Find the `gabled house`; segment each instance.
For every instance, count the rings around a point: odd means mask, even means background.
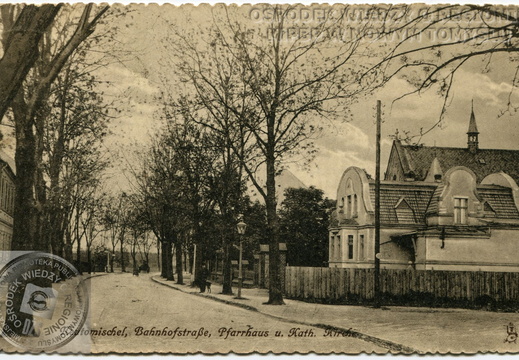
[[[450,148],[404,145],[398,140],[394,140],[384,179],[381,183],[381,250],[379,256],[382,268],[412,268],[422,270],[507,271],[519,271],[519,186],[519,150],[480,149],[475,115],[472,110],[469,123],[467,148]],[[367,268],[374,266],[374,180],[362,169],[350,167],[343,174],[337,192],[337,207],[332,217],[329,235],[329,266]]]
[[[13,229],[13,219],[15,195],[15,167],[14,160],[7,155],[4,151],[0,150],[0,251],[7,251],[11,250],[11,244]]]

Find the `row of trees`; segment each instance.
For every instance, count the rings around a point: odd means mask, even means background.
[[[12,246],[13,250],[40,250],[53,252],[72,261],[72,245],[76,242],[79,250],[82,237],[89,247],[96,235],[92,227],[93,214],[97,211],[99,194],[95,191],[99,186],[101,174],[106,165],[100,147],[109,122],[108,110],[109,106],[96,88],[97,79],[92,72],[91,53],[100,42],[100,38],[92,35],[95,27],[108,10],[108,7],[97,7],[91,4],[74,7],[63,7],[59,5],[47,5],[39,7],[28,5],[1,5],[0,10],[2,21],[2,35],[1,39],[4,55],[1,62],[9,61],[10,71],[20,76],[9,84],[14,90],[3,98],[4,103],[3,121],[13,125],[16,142],[15,155],[16,166],[14,224]],[[26,57],[12,60],[8,59],[11,49]],[[14,69],[23,64],[23,73]]]
[[[3,95],[1,107],[3,123],[14,128],[16,175],[15,184],[16,188],[12,250],[40,250],[54,253],[72,262],[74,247],[76,251],[76,263],[81,272],[81,250],[86,249],[88,268],[92,268],[92,250],[103,248],[107,237],[112,245],[111,252],[115,254],[115,245],[120,244],[121,264],[124,270],[125,243],[128,243],[135,267],[137,248],[145,260],[149,257],[151,239],[145,231],[129,225],[140,224],[130,218],[135,214],[123,213],[120,199],[103,191],[106,170],[109,164],[103,142],[109,131],[110,122],[117,111],[114,101],[108,101],[104,95],[107,79],[100,79],[97,70],[122,60],[113,42],[117,27],[110,22],[125,14],[118,9],[90,4],[73,6],[51,5],[1,5],[0,10],[2,21],[1,43],[4,55],[0,62],[0,72],[5,70],[9,83],[0,87]],[[96,26],[103,29],[95,33]]]
[[[140,206],[141,215],[160,243],[163,263],[162,276],[173,281],[172,257],[175,252],[177,283],[183,283],[182,272],[183,250],[186,246],[192,255],[190,262],[196,258],[194,271],[199,274],[203,263],[214,258],[216,251],[222,249],[224,254],[224,293],[231,293],[231,246],[235,241],[236,234],[235,227],[238,214],[246,214],[254,208],[247,199],[243,197],[245,185],[240,175],[240,163],[221,136],[216,136],[205,127],[194,121],[188,113],[186,101],[182,100],[176,103],[166,104],[160,114],[164,127],[149,149],[140,154],[141,164],[134,172],[135,180],[136,200]]]
[[[100,79],[97,70],[122,60],[113,42],[117,27],[110,22],[123,14],[120,10],[91,4],[73,6],[47,5],[39,7],[31,5],[1,5],[0,10],[2,21],[2,33],[1,42],[4,52],[0,68],[5,64],[8,70],[20,77],[9,82],[11,89],[16,83],[16,89],[5,95],[6,100],[3,121],[15,129],[16,194],[12,250],[43,250],[59,255],[72,263],[76,251],[75,262],[81,272],[83,248],[86,252],[88,268],[92,268],[93,249],[109,249],[105,244],[107,237],[111,245],[111,253],[115,254],[115,246],[119,243],[121,264],[125,271],[125,254],[127,244],[135,267],[137,263],[137,252],[148,261],[152,240],[132,213],[123,212],[122,196],[116,197],[103,191],[106,170],[109,164],[103,142],[109,131],[110,123],[117,111],[114,101],[108,101],[104,95],[107,79]],[[23,58],[8,58],[20,54],[26,54]],[[102,31],[95,32],[96,27],[101,27]],[[24,68],[17,72],[17,65]],[[20,53],[11,53],[16,48]]]
[[[232,282],[231,261],[238,258],[237,246],[239,241],[236,226],[242,215],[248,226],[244,246],[244,257],[252,263],[261,243],[268,243],[266,206],[257,201],[253,203],[245,194],[246,190],[245,176],[239,176],[239,160],[232,156],[232,150],[202,124],[195,122],[179,110],[184,104],[177,107],[165,107],[162,114],[165,126],[154,139],[152,147],[140,154],[141,163],[139,168],[133,170],[134,175],[135,193],[132,197],[133,211],[138,213],[144,227],[153,232],[159,241],[162,265],[162,277],[173,281],[175,272],[177,283],[182,284],[185,266],[183,254],[188,254],[187,268],[199,272],[202,265],[214,261],[216,252],[223,254],[223,293],[232,294]],[[334,201],[324,198],[322,189],[310,188],[290,188],[286,190],[284,200],[278,212],[280,236],[288,247],[288,264],[304,266],[323,266],[328,260],[328,241],[327,228]],[[174,254],[176,269],[171,268]]]
[[[266,236],[270,249],[269,272],[269,304],[283,304],[279,247],[280,233],[276,187],[276,176],[282,169],[283,159],[309,149],[306,155],[311,155],[311,139],[319,130],[319,126],[308,119],[315,116],[337,116],[344,104],[363,87],[357,83],[355,70],[346,67],[355,53],[356,46],[351,42],[337,44],[332,54],[328,48],[329,42],[318,37],[311,41],[299,38],[287,42],[285,38],[286,28],[290,26],[289,14],[292,8],[279,6],[274,10],[272,21],[268,24],[270,37],[259,38],[253,29],[245,28],[242,22],[234,21],[225,7],[220,19],[216,13],[214,26],[207,30],[208,37],[177,31],[165,40],[165,46],[174,62],[170,68],[177,69],[177,75],[186,88],[185,94],[174,101],[165,98],[166,103],[175,107],[186,120],[199,125],[204,133],[211,134],[222,146],[223,164],[230,166],[222,189],[233,191],[219,205],[228,235],[233,233],[235,214],[229,196],[243,197],[237,185],[249,180],[263,199],[266,207]],[[323,21],[316,30],[324,33],[330,24]],[[259,181],[264,173],[267,182]]]
[[[0,86],[0,115],[3,122],[7,122],[14,128],[16,177],[12,244],[12,250],[36,250],[50,252],[62,256],[71,261],[74,241],[80,261],[81,240],[85,239],[89,259],[91,263],[91,247],[98,233],[94,220],[98,211],[100,178],[105,165],[100,147],[108,125],[108,106],[96,86],[97,80],[91,70],[102,63],[93,64],[97,59],[92,57],[102,38],[92,35],[110,7],[91,4],[73,6],[51,5],[38,6],[8,4],[0,6],[2,25],[1,42],[3,54],[0,64],[1,81]],[[18,313],[16,317],[26,324],[32,321],[32,315]],[[51,286],[51,281],[43,278],[36,280],[36,284],[43,287]],[[23,293],[16,292],[13,301],[21,305]],[[23,330],[18,328],[10,320],[6,323],[18,332]]]

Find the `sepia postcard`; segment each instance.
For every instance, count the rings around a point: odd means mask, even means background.
[[[517,354],[519,317],[519,6],[481,5],[371,4],[121,5],[81,4],[0,4],[0,350],[2,354],[351,354]]]

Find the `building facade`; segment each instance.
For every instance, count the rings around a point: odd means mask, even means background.
[[[11,250],[11,244],[13,229],[13,218],[15,194],[15,178],[14,161],[6,154],[0,150],[0,251],[6,251]]]
[[[501,271],[519,271],[519,206],[519,150],[480,149],[475,115],[472,110],[469,123],[467,148],[448,148],[404,145],[398,140],[394,141],[384,179],[381,183],[380,196],[381,232],[381,249],[379,255],[382,268],[411,268],[421,270]],[[367,268],[374,266],[374,180],[362,169],[350,167],[344,173],[340,181],[337,193],[337,206],[332,217],[329,234],[329,267],[344,267]]]

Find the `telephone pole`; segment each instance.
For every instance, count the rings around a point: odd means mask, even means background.
[[[376,135],[376,163],[375,186],[375,234],[374,251],[375,255],[374,264],[374,307],[379,308],[380,306],[380,153],[381,131],[381,101],[377,99]]]

